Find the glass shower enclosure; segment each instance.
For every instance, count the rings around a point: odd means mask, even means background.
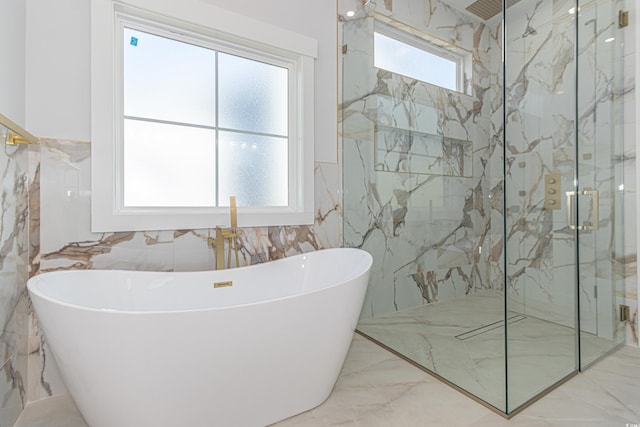
[[[618,308],[623,278],[618,266],[622,254],[622,140],[618,91],[623,79],[620,62],[623,31],[618,26],[619,1],[454,0],[338,0],[342,45],[342,119],[345,246],[364,248],[374,256],[372,276],[358,328],[359,332],[501,413],[510,415],[609,352],[625,339]]]

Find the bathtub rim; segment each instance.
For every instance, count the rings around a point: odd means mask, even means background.
[[[219,270],[183,271],[174,272],[170,271],[150,271],[142,270],[102,269],[62,270],[42,272],[30,278],[27,282],[27,288],[30,299],[34,295],[50,303],[67,308],[102,314],[125,315],[170,315],[236,309],[268,303],[276,302],[314,294],[332,289],[354,280],[369,272],[373,264],[373,257],[366,249],[341,247],[339,248],[330,248],[307,252],[266,262],[275,263],[291,262],[292,259],[318,252],[334,252],[347,250],[364,254],[367,264],[366,268],[342,280],[321,288],[280,297],[239,304],[216,307],[157,310],[123,310],[119,309],[90,307],[63,301],[54,297],[45,294],[38,288],[36,283],[41,275],[47,274],[58,275],[73,274],[77,272],[119,272],[141,274],[162,274],[189,275],[212,273]],[[258,268],[266,263],[260,263],[234,268],[229,270],[241,269],[245,270]]]

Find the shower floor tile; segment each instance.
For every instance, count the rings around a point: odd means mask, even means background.
[[[361,332],[499,409],[504,410],[506,406],[505,383],[505,352],[503,295],[493,291],[489,291],[444,302],[421,306],[364,320],[359,323],[358,328]],[[507,326],[509,338],[508,344],[509,408],[513,410],[574,371],[576,367],[576,341],[573,329],[565,326],[510,311]],[[608,341],[595,337],[588,338],[595,343],[588,348],[611,346]]]

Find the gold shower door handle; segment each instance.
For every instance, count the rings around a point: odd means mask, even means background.
[[[566,192],[567,202],[567,223],[569,228],[573,230],[586,231],[595,230],[599,230],[599,194],[598,190],[593,190],[589,189],[587,190]],[[573,215],[573,200],[575,196],[591,196],[592,202],[592,219],[591,224],[578,225],[573,223],[573,219],[578,217]]]

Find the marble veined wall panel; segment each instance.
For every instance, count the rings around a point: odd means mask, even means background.
[[[625,274],[627,263],[635,264],[635,248],[635,233],[622,233],[630,207],[625,206],[628,202],[626,168],[635,169],[635,151],[620,119],[633,106],[625,105],[625,95],[634,90],[633,81],[625,78],[624,51],[615,46],[626,35],[617,27],[617,10],[625,8],[624,1],[581,2],[576,56],[575,14],[570,12],[574,2],[528,2],[522,1],[508,10],[506,90],[507,94],[506,163],[507,251],[509,255],[507,266],[510,309],[572,326],[574,322],[575,297],[570,283],[575,283],[574,263],[577,243],[574,232],[568,226],[575,220],[568,220],[565,193],[574,189],[574,177],[576,173],[580,190],[597,191],[600,200],[596,210],[592,194],[575,195],[571,202],[579,207],[578,225],[598,228],[579,232],[580,260],[579,276],[582,329],[614,341],[620,329],[615,314]],[[560,209],[545,209],[545,182],[551,174],[560,174]],[[575,61],[579,67],[577,93],[575,86]],[[634,244],[624,243],[628,236]],[[635,219],[630,226],[635,230]],[[575,116],[576,96],[578,109]]]
[[[343,135],[344,227],[345,245],[364,248],[374,255],[375,262],[362,316],[364,318],[494,288],[501,282],[491,280],[492,272],[500,273],[499,268],[491,268],[489,263],[499,264],[502,254],[499,235],[494,235],[491,227],[495,188],[500,187],[499,181],[493,181],[489,168],[501,154],[496,148],[502,130],[498,119],[501,115],[500,40],[499,22],[489,25],[449,6],[446,2],[436,1],[427,2],[395,1],[368,7],[353,19],[343,18],[343,42],[349,47],[343,57],[343,101],[341,106]],[[470,52],[473,60],[470,95],[448,90],[373,67],[373,32],[377,18],[416,35],[439,39],[442,44]],[[430,142],[427,133],[440,138],[440,145],[427,146]]]
[[[545,2],[520,2],[508,10],[506,61],[507,120],[506,125],[506,155],[507,173],[505,179],[507,215],[507,280],[509,291],[509,309],[573,326],[575,311],[572,270],[564,267],[575,263],[575,235],[567,226],[567,205],[564,201],[564,193],[573,189],[576,153],[575,134],[575,38],[574,15],[568,13],[571,3]],[[561,181],[558,191],[562,196],[555,210],[544,204],[546,193],[545,183],[555,179]]]
[[[0,148],[0,173],[2,185],[0,220],[0,321],[2,329],[0,335],[0,425],[13,425],[26,403],[27,351],[27,322],[28,316],[25,284],[29,276],[28,207],[28,146],[5,146],[3,142]],[[0,126],[0,141],[4,141],[6,129]]]

